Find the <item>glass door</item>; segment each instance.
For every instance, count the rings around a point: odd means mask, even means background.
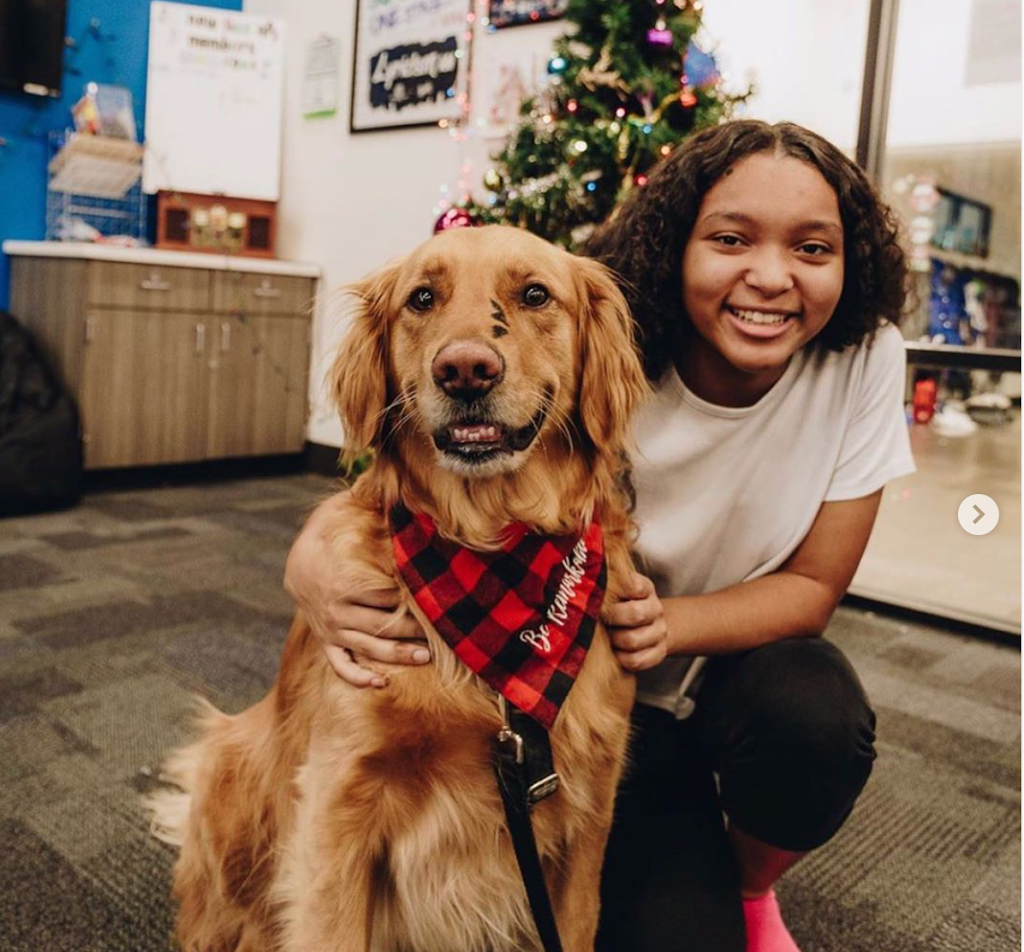
[[[903,328],[908,350],[906,407],[918,472],[887,486],[876,529],[850,593],[1020,635],[1021,619],[1020,398],[1021,130],[1021,4],[1012,0],[899,0],[891,49],[892,70],[887,119],[878,175],[881,189],[902,220],[913,273],[914,303]]]

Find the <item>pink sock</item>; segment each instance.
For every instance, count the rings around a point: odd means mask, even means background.
[[[772,890],[762,896],[750,899],[743,899],[742,903],[747,935],[747,952],[800,952],[783,921],[775,894]]]

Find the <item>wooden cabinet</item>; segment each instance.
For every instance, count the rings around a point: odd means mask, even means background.
[[[151,266],[143,264],[94,261],[88,264],[86,287],[86,301],[91,305],[149,311],[162,311],[173,310],[202,313],[209,310],[212,274],[208,271],[186,268]]]
[[[144,263],[13,256],[11,311],[33,332],[80,404],[86,467],[92,469],[298,452],[303,448],[307,400],[311,309],[316,280],[312,277],[197,268],[156,266]]]
[[[264,275],[242,272],[223,272],[216,275],[213,290],[213,305],[215,310],[221,313],[241,312],[260,315],[277,314],[304,314],[311,305],[309,280],[299,277]]]
[[[86,312],[79,406],[82,419],[86,468],[98,468],[154,464],[207,458],[205,432],[207,370],[200,344],[202,323],[185,314],[138,311],[121,312],[110,309],[90,309]]]
[[[230,457],[291,452],[302,448],[302,435],[307,403],[306,383],[309,346],[308,322],[293,317],[240,315],[219,314],[210,342],[208,412],[207,423],[207,455],[211,457]]]

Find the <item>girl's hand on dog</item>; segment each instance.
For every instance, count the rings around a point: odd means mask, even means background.
[[[355,658],[392,664],[423,664],[431,660],[422,629],[412,616],[398,612],[399,594],[397,589],[377,591],[355,592],[339,584],[340,573],[329,570],[337,561],[321,531],[322,510],[330,507],[330,500],[314,513],[294,543],[287,559],[284,584],[317,637],[332,668],[343,680],[356,687],[385,687],[387,679],[360,664]]]
[[[602,617],[608,628],[613,650],[621,666],[627,671],[636,672],[651,668],[661,663],[668,655],[668,629],[665,621],[663,604],[655,592],[654,583],[648,578],[638,573],[634,573],[629,587],[618,602],[605,608]]]

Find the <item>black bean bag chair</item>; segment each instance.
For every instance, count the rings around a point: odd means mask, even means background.
[[[27,330],[10,314],[0,311],[0,516],[11,516],[62,508],[75,504],[80,499],[82,476],[82,453],[79,417],[75,403],[63,388]]]

